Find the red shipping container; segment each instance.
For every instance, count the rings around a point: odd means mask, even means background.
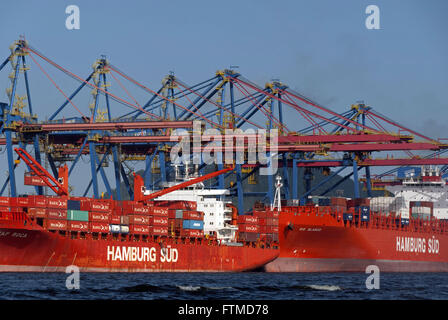
[[[266,218],[267,216],[267,215],[266,211],[254,211],[253,216],[255,217],[262,218]]]
[[[152,216],[149,222],[150,225],[157,226],[168,226],[168,219],[167,217],[153,216]]]
[[[67,220],[56,220],[48,219],[46,223],[47,229],[50,230],[66,230],[67,228]]]
[[[110,201],[108,200],[99,200],[95,199],[90,202],[91,210],[91,211],[100,212],[108,212],[111,210]]]
[[[67,209],[67,199],[63,199],[58,197],[53,197],[55,198],[48,198],[47,207],[50,208],[60,208]]]
[[[260,218],[259,221],[259,225],[278,225],[278,219],[274,218]]]
[[[29,198],[27,197],[17,197],[16,200],[16,205],[20,207],[26,207],[34,205],[32,204],[34,203],[29,204]]]
[[[113,224],[120,224],[121,220],[121,216],[119,215],[112,215],[110,218],[110,223]]]
[[[278,226],[268,225],[262,225],[264,226],[260,226],[260,229],[259,227],[261,233],[277,233],[279,232],[279,228]]]
[[[10,197],[0,197],[0,205],[3,206],[9,206],[10,204]]]
[[[275,218],[279,218],[279,211],[275,210],[276,211],[267,211],[266,213],[266,217],[268,218],[272,217]]]
[[[80,202],[80,210],[85,211],[91,211],[91,204],[90,200],[79,200]]]
[[[150,232],[155,235],[168,235],[168,227],[156,226],[151,226],[150,228]]]
[[[259,218],[255,216],[249,215],[241,215],[239,216],[238,217],[238,223],[245,224],[258,224],[259,222]]]
[[[45,218],[47,217],[47,213],[45,208],[28,208],[28,213],[33,216],[37,218]]]
[[[132,211],[128,213],[143,214],[149,214],[149,208],[145,206],[142,204],[134,204],[133,207]]]
[[[34,207],[45,208],[47,207],[48,203],[48,199],[46,197],[42,196],[35,196],[34,199]]]
[[[98,222],[109,222],[110,220],[110,214],[101,212],[89,212],[89,221]]]
[[[249,232],[239,232],[238,235],[238,239],[244,241],[248,241],[252,242],[257,241],[257,240],[259,237],[259,233]]]
[[[10,207],[8,206],[0,206],[0,212],[9,212],[10,211]]]
[[[45,211],[47,211],[47,217],[50,219],[67,219],[67,210],[61,209],[49,208]]]
[[[150,221],[150,216],[144,215],[128,215],[129,219],[129,223],[132,224],[149,225]]]
[[[150,226],[144,225],[131,225],[130,228],[130,233],[139,234],[149,234],[150,232]]]
[[[164,207],[152,207],[152,209],[151,211],[154,216],[164,216],[168,217],[168,208]]]
[[[241,232],[249,232],[258,233],[259,231],[259,227],[258,225],[250,224],[239,224],[238,227],[238,231]]]
[[[89,229],[89,224],[88,222],[78,221],[69,221],[69,229],[70,231],[74,231],[87,232]]]
[[[91,222],[90,225],[90,230],[91,232],[104,233],[108,233],[109,231],[109,225],[108,223],[96,222]]]
[[[181,236],[188,237],[192,237],[201,238],[205,235],[204,234],[203,230],[185,229],[181,231]]]
[[[183,219],[188,220],[203,220],[204,216],[203,212],[197,211],[184,211],[183,214]]]

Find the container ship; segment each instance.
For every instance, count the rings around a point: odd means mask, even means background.
[[[226,190],[209,190],[204,188],[203,181],[215,177],[232,169],[228,168],[202,176],[191,176],[155,192],[146,191],[141,176],[135,174],[134,185],[134,200],[123,201],[70,196],[68,190],[68,171],[66,166],[60,166],[58,180],[53,177],[23,149],[17,148],[17,152],[32,171],[25,173],[25,184],[48,186],[55,192],[56,196],[28,195],[17,197],[0,197],[0,272],[65,272],[67,266],[74,265],[84,272],[217,272],[248,271],[261,268],[278,256],[278,220],[270,209],[259,214],[265,219],[255,219],[251,216],[239,215],[229,201],[225,200]],[[184,194],[189,200],[175,200],[178,193]],[[267,217],[270,223],[275,224],[276,228],[266,223]],[[260,230],[266,232],[261,237]]]
[[[345,198],[313,198],[303,206],[296,200],[281,201],[286,205],[280,207],[279,228],[280,256],[265,266],[265,270],[271,272],[365,272],[367,266],[376,264],[382,272],[448,272],[448,193],[447,183],[435,168],[423,168],[418,176],[411,176],[398,180],[384,187],[395,196],[387,197],[349,199]],[[265,207],[261,206],[260,210],[264,211]]]

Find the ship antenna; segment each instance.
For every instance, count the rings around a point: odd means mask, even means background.
[[[275,187],[276,187],[274,199],[273,203],[271,205],[271,211],[273,211],[276,206],[278,211],[282,210],[281,209],[281,188],[283,185],[281,176],[277,175],[276,178],[276,183]]]

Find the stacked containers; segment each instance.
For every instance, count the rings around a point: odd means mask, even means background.
[[[143,235],[149,235],[150,231],[150,223],[149,208],[140,203],[133,203],[132,206],[131,212],[127,212],[128,214],[128,218],[129,232],[134,234]]]
[[[185,209],[183,206],[182,209],[169,209],[169,221],[170,229],[175,235],[185,237],[200,238],[204,236],[203,226],[203,222],[204,216],[203,212],[197,211],[190,209]]]
[[[66,212],[66,216],[68,223],[68,227],[70,231],[88,232],[89,228],[89,212],[81,209],[81,201],[77,200],[70,200],[70,199],[66,201],[67,208]]]
[[[410,209],[410,216],[415,219],[417,218],[419,219],[430,220],[433,214],[433,202],[427,201],[410,201],[409,205]]]
[[[46,228],[49,230],[59,230],[62,231],[68,229],[67,213],[68,215],[67,206],[67,199],[59,197],[47,197],[47,204],[46,217],[47,215],[46,224]]]
[[[347,199],[342,197],[334,197],[330,199],[330,204],[333,210],[339,213],[339,212],[344,213],[342,212],[346,211],[347,205]]]
[[[27,209],[28,211],[28,216],[37,219],[35,218],[40,218],[42,219],[47,217],[47,213],[46,209],[48,204],[48,199],[44,196],[33,195],[29,195],[28,197],[29,205]],[[1,200],[0,199],[0,204],[3,205],[3,201]]]
[[[264,218],[266,212],[264,211],[262,212],[257,212],[257,216],[247,215],[239,215],[237,220],[238,224],[238,239],[244,241],[254,242],[259,239],[260,233],[259,218]]]
[[[204,233],[204,224],[203,220],[204,218],[203,212],[196,211],[190,210],[183,210],[183,219],[182,226],[181,235],[187,237],[203,237]]]
[[[165,207],[151,207],[150,210],[151,216],[149,224],[150,226],[150,231],[153,235],[160,236],[168,236],[169,226],[169,208]]]
[[[269,242],[278,242],[279,240],[278,236],[279,230],[279,211],[266,211],[258,213],[259,222],[260,238],[265,239]]]
[[[91,233],[107,233],[111,230],[109,226],[111,222],[111,210],[110,205],[108,206],[106,202],[101,203],[95,200],[95,206],[93,204],[94,202],[86,199],[80,199],[80,208],[85,211],[89,211],[89,225]]]
[[[353,208],[355,215],[355,219],[359,219],[358,218],[362,221],[369,221],[370,219],[370,199],[368,198],[356,198],[347,201],[347,209],[349,209]]]

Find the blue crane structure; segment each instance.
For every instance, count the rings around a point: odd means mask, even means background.
[[[276,79],[260,87],[232,68],[217,71],[212,77],[191,86],[171,73],[164,78],[161,87],[154,90],[138,81],[111,63],[103,56],[94,62],[92,71],[85,77],[81,77],[58,64],[33,47],[23,38],[11,45],[11,53],[0,66],[0,72],[10,63],[12,71],[9,76],[12,85],[7,89],[9,101],[0,105],[2,115],[0,144],[5,146],[9,174],[0,191],[1,196],[9,185],[11,197],[18,196],[15,170],[19,162],[13,153],[14,144],[23,149],[32,146],[37,163],[47,162],[56,178],[59,165],[69,163],[69,176],[73,172],[81,157],[87,156],[90,164],[90,174],[84,194],[92,193],[93,197],[100,198],[103,191],[118,200],[133,196],[132,173],[126,161],[144,161],[144,187],[154,190],[168,180],[173,168],[170,153],[188,132],[187,144],[195,146],[195,134],[217,136],[230,133],[234,135],[229,141],[199,140],[199,151],[212,150],[215,162],[209,163],[201,156],[195,160],[193,152],[186,160],[197,164],[202,173],[211,164],[214,170],[222,170],[227,166],[234,166],[234,170],[216,178],[211,187],[230,189],[237,196],[239,213],[243,213],[245,197],[257,195],[272,203],[274,196],[274,159],[278,164],[278,172],[283,178],[284,199],[299,199],[303,202],[320,188],[326,186],[322,194],[326,194],[348,179],[354,179],[354,198],[360,197],[359,171],[364,169],[368,196],[372,191],[370,168],[374,166],[441,165],[444,173],[448,172],[448,158],[440,156],[448,149],[448,145],[404,126],[359,101],[346,111],[337,112],[306,97]],[[29,73],[31,61],[33,69],[38,69],[64,99],[43,122],[34,114]],[[263,192],[253,193],[244,190],[243,182],[259,173],[261,169],[267,170],[267,185]],[[79,84],[70,94],[60,87],[44,66],[60,71]],[[255,141],[264,153],[266,159],[248,163],[250,141]],[[91,89],[91,103],[81,108],[77,99],[87,89]],[[323,171],[328,177],[313,185],[313,170]],[[237,135],[242,135],[248,142],[241,151],[234,144]],[[304,189],[300,188],[298,170],[302,167],[304,171]],[[412,151],[433,152],[426,156],[415,156]],[[113,165],[112,173],[104,168],[110,158]],[[44,194],[43,186],[35,186],[35,193]],[[372,157],[376,153],[386,153],[390,153],[384,158]],[[121,193],[121,184],[126,186],[128,196]],[[154,166],[160,171],[158,179],[153,174]],[[231,156],[230,163],[223,160],[228,152]],[[348,168],[350,173],[340,178],[342,171]],[[244,161],[236,161],[238,153]],[[20,89],[26,95],[20,96]]]

